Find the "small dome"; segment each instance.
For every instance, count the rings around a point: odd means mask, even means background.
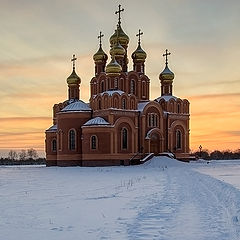
[[[120,66],[117,61],[116,62],[114,55],[111,61],[106,67],[106,74],[110,76],[115,76],[120,75],[120,74],[122,70],[121,64]]]
[[[174,73],[171,71],[170,70],[167,65],[166,66],[162,73],[160,73],[159,78],[161,81],[166,81],[164,80],[168,81],[172,81],[174,78]]]
[[[100,62],[107,61],[108,57],[107,55],[103,50],[101,46],[100,46],[98,51],[94,54],[93,59],[95,62]]]
[[[121,46],[119,42],[113,46],[110,51],[111,56],[115,55],[113,56],[117,57],[121,57],[123,58],[126,52],[124,48]]]
[[[89,120],[82,126],[89,126],[98,125],[107,126],[105,125],[110,125],[110,123],[106,121],[106,120],[101,117],[96,117],[94,118]]]
[[[136,60],[143,60],[143,61],[145,60],[147,56],[146,52],[142,49],[140,43],[137,48],[132,54],[132,58]]]
[[[85,103],[81,100],[77,100],[79,101],[76,101],[68,105],[60,111],[63,112],[78,112],[87,111],[91,111],[91,109],[88,105],[88,104]]]
[[[76,73],[74,69],[73,70],[71,74],[67,79],[67,83],[70,84],[80,84],[81,83],[81,79],[80,78]]]
[[[127,45],[129,42],[129,38],[124,32],[121,27],[121,26],[118,25],[117,27],[117,31],[116,29],[115,32],[110,38],[110,43],[112,46],[117,43],[118,40],[121,45]]]

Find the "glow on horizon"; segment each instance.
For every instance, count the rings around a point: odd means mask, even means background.
[[[16,149],[33,147],[42,152],[44,151],[44,130],[51,126],[52,107],[54,103],[64,101],[67,96],[67,90],[66,79],[71,71],[70,57],[74,53],[78,56],[77,71],[82,80],[81,89],[81,98],[88,103],[89,96],[89,83],[94,71],[92,56],[98,48],[97,35],[101,29],[104,33],[103,46],[105,53],[109,51],[109,38],[113,32],[117,21],[114,12],[118,4],[104,0],[100,3],[96,0],[86,3],[85,1],[63,0],[49,3],[45,0],[38,2],[27,0],[23,0],[21,7],[18,1],[4,2],[0,10],[2,22],[0,45],[0,79],[1,83],[0,94],[0,152]],[[174,95],[189,99],[191,111],[191,150],[197,150],[200,144],[206,149],[229,149],[234,150],[240,148],[240,129],[239,125],[240,113],[240,73],[239,68],[240,52],[240,30],[236,23],[240,21],[240,2],[234,0],[230,3],[222,0],[207,2],[196,0],[192,1],[184,0],[162,1],[152,0],[147,3],[143,2],[138,7],[138,12],[134,11],[138,0],[130,1],[121,1],[125,9],[122,21],[123,28],[130,38],[128,53],[130,62],[128,67],[132,69],[131,52],[135,50],[137,43],[136,33],[139,28],[143,29],[142,46],[148,55],[146,63],[146,73],[151,81],[150,99],[158,97],[160,93],[160,87],[158,76],[164,67],[163,51],[167,47],[172,53],[169,60],[169,66],[176,76],[174,80]]]

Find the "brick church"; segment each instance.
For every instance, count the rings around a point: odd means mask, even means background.
[[[149,100],[150,80],[145,73],[145,62],[147,55],[141,46],[141,31],[137,34],[138,42],[136,50],[131,54],[133,69],[129,70],[128,50],[129,38],[123,30],[121,24],[121,8],[119,4],[118,15],[118,23],[115,32],[110,38],[110,56],[103,51],[101,42],[103,35],[99,34],[100,43],[98,51],[93,56],[95,67],[95,75],[90,82],[91,95],[88,104],[80,99],[80,88],[81,80],[76,72],[75,65],[76,57],[72,58],[73,68],[71,75],[67,78],[68,92],[68,99],[61,103],[55,104],[53,108],[53,125],[46,132],[46,158],[47,166],[96,166],[119,165],[129,165],[132,161],[136,161],[151,153],[157,154],[165,152],[172,152],[180,159],[186,159],[189,155],[189,101],[173,96],[173,87],[174,73],[168,68],[168,58],[170,54],[166,49],[165,58],[165,67],[159,76],[161,88],[161,96],[154,100]]]

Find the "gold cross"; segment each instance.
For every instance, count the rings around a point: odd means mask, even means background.
[[[163,53],[163,57],[166,57],[166,66],[168,63],[168,55],[172,54],[169,52],[168,52],[167,48],[165,51],[167,52],[164,54]]]
[[[75,62],[77,59],[75,55],[76,54],[73,54],[73,58],[71,60],[73,63],[73,70],[75,70]]]
[[[124,9],[122,8],[121,10],[121,6],[119,3],[118,9],[119,10],[114,13],[119,15],[118,20],[118,24],[120,27],[121,21],[121,16],[120,15],[122,11],[123,13]]]
[[[104,36],[100,30],[100,35],[99,33],[98,39],[100,39],[100,47],[102,44],[102,37]]]
[[[135,35],[139,38],[138,40],[138,44],[140,44],[141,39],[141,35],[143,35],[143,31],[142,33],[140,29],[139,28],[139,33]]]

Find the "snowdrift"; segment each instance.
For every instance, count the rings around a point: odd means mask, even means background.
[[[154,157],[150,160],[144,163],[143,165],[146,167],[182,167],[187,165],[189,163],[182,162],[172,158],[164,156],[158,156]]]

